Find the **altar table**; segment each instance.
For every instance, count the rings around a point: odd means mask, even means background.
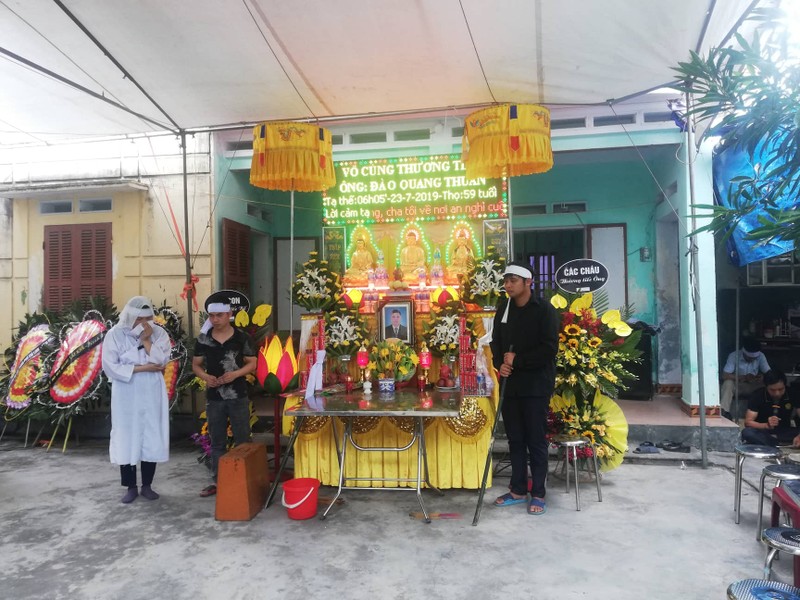
[[[426,482],[440,489],[461,488],[480,489],[495,416],[496,397],[455,394],[460,398],[457,411],[442,415],[428,414],[422,421],[429,476]],[[338,486],[340,475],[337,436],[331,419],[342,421],[340,417],[319,413],[309,414],[305,413],[294,443],[294,477],[307,477],[319,479],[323,485]],[[362,487],[407,487],[409,483],[395,480],[409,478],[416,468],[416,452],[410,448],[404,451],[388,453],[362,452],[345,455],[345,479],[361,479],[355,485]],[[402,447],[412,442],[418,416],[425,413],[421,411],[413,414],[388,414],[363,412],[353,416],[350,424],[353,440],[361,447]],[[284,435],[293,434],[295,409],[303,404],[303,397],[290,395],[286,400],[283,424]],[[417,391],[413,388],[409,391],[397,390],[398,395],[409,394],[418,399]],[[341,433],[346,424],[337,421],[336,430]],[[425,393],[434,398],[440,394],[434,389]],[[363,394],[359,391],[352,396],[361,399]],[[378,403],[378,394],[373,393],[374,404]],[[486,485],[491,486],[491,476]]]
[[[388,456],[405,456],[398,463],[397,474],[390,475],[384,472],[382,477],[378,477],[369,469],[367,475],[359,475],[356,468],[352,474],[346,469],[338,469],[337,493],[321,517],[325,518],[344,489],[374,489],[415,491],[426,523],[431,522],[423,501],[421,491],[423,483],[441,493],[431,482],[427,459],[425,436],[425,425],[441,418],[458,419],[463,396],[457,391],[427,390],[421,393],[414,390],[399,390],[391,394],[365,394],[360,390],[352,392],[318,395],[303,401],[286,410],[286,415],[296,419],[288,452],[297,440],[297,435],[305,420],[311,418],[329,418],[336,451],[337,465],[347,464],[348,448],[353,447],[357,458],[377,457],[380,463]],[[382,418],[401,420],[403,430],[410,428],[408,439],[397,435],[392,443],[366,444],[356,439],[359,423],[363,424],[365,419]],[[412,449],[416,445],[415,459],[411,461]],[[401,485],[413,487],[396,487]]]
[[[441,489],[459,488],[480,489],[499,398],[499,386],[494,369],[489,367],[493,390],[490,396],[464,396],[457,417],[445,417],[425,420],[424,431],[431,485]],[[339,471],[336,443],[330,416],[305,416],[294,447],[294,472],[296,477],[316,478],[324,485],[338,485]],[[357,417],[352,424],[354,439],[362,446],[401,446],[410,441],[414,427],[413,418],[373,416]],[[345,477],[395,478],[412,471],[415,463],[414,451],[399,453],[361,453],[347,455],[345,462]],[[475,322],[475,333],[480,339],[490,330],[494,312],[470,313]],[[302,315],[303,331],[299,347],[304,350],[310,348],[311,330],[318,316]],[[282,429],[284,435],[291,435],[295,420],[289,413],[284,415]],[[302,403],[301,395],[288,395],[285,400],[284,412]],[[434,355],[429,381],[437,381],[441,361],[440,357]],[[362,376],[354,359],[347,364],[351,375],[357,382]],[[422,322],[427,315],[418,315],[415,321],[416,339],[422,339]],[[492,365],[491,352],[487,343],[480,346],[486,365]],[[385,487],[395,487],[405,485],[391,482],[374,482]],[[375,315],[367,315],[373,332],[376,326]],[[300,353],[300,368],[305,368],[306,351]],[[373,382],[373,389],[377,394],[377,382]],[[491,486],[491,472],[486,486]],[[335,365],[334,359],[325,360]],[[412,380],[411,390],[417,382]]]

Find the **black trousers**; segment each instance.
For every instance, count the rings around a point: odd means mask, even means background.
[[[527,495],[527,465],[529,457],[532,479],[532,488],[531,493],[532,497],[544,498],[546,491],[546,479],[548,468],[548,444],[546,439],[547,417],[549,398],[544,396],[510,396],[503,399],[502,413],[504,425],[508,440],[511,466],[511,492],[518,495]]]
[[[741,433],[741,437],[742,441],[748,444],[752,444],[776,447],[779,445],[791,445],[792,441],[800,432],[800,430],[793,428],[786,428],[775,430],[767,430],[745,427]]]
[[[124,487],[132,488],[137,486],[137,478],[136,465],[120,465],[121,483]],[[141,472],[142,486],[150,486],[153,480],[156,468],[156,462],[141,461]]]

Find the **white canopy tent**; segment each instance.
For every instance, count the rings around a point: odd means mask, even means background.
[[[691,54],[724,43],[762,0],[566,0],[335,0],[0,0],[0,163],[13,161],[14,147],[70,140],[171,131],[184,138],[189,133],[249,125],[260,121],[360,119],[469,109],[497,102],[540,103],[550,107],[614,103],[663,86],[674,79],[673,67]],[[191,278],[190,259],[187,255],[187,283]],[[701,432],[705,415],[701,396]],[[184,153],[184,202],[186,206],[185,157]]]
[[[269,120],[321,119],[409,113],[476,106],[496,102],[530,102],[551,105],[606,103],[662,86],[673,79],[672,67],[692,50],[701,51],[725,40],[759,0],[637,0],[573,0],[566,2],[539,0],[419,0],[411,3],[392,0],[135,0],[0,0],[0,148],[68,139],[137,134],[158,130],[195,131]]]

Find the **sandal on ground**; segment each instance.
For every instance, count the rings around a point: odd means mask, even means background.
[[[668,440],[666,440],[658,445],[658,446],[667,451],[672,452],[678,452],[687,453],[691,450],[689,447],[682,444],[681,443]]]
[[[216,494],[217,492],[217,486],[212,484],[208,486],[201,491],[199,495],[202,497],[208,497]]]
[[[660,450],[651,443],[653,442],[642,442],[638,447],[633,450],[633,452],[639,454],[660,453]]]
[[[544,514],[546,511],[546,504],[544,500],[540,498],[532,498],[529,503],[527,512],[530,515],[538,516]],[[539,508],[541,510],[531,510],[535,507]]]
[[[515,498],[510,492],[497,498],[493,506],[503,507],[518,504],[524,503],[527,501],[526,497]]]

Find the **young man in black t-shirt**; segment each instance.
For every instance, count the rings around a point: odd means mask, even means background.
[[[229,299],[221,291],[207,298],[205,305],[209,318],[197,338],[192,366],[194,374],[207,384],[207,405],[206,412],[211,445],[211,455],[212,475],[215,483],[202,490],[199,495],[206,497],[216,494],[217,469],[220,457],[226,452],[228,419],[231,426],[235,445],[250,441],[250,410],[245,377],[256,369],[257,362],[253,342],[248,334],[231,326],[232,312]]]
[[[786,376],[782,371],[770,370],[763,376],[765,388],[753,392],[749,400],[745,418],[745,427],[742,432],[741,437],[745,443],[770,446],[789,445],[800,448],[800,430],[794,426],[792,419],[799,416],[798,399],[787,394]]]

